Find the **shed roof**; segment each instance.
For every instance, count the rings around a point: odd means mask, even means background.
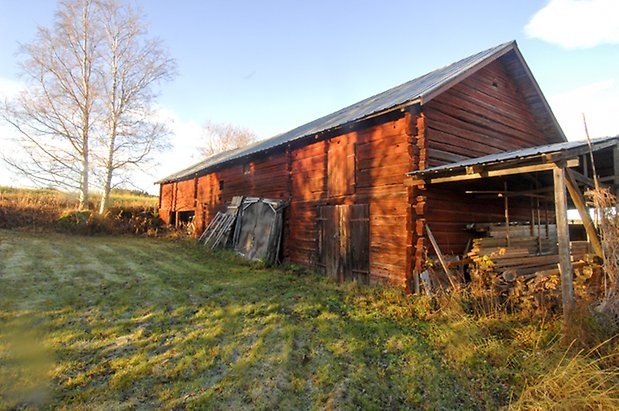
[[[552,161],[571,158],[581,155],[589,150],[587,140],[581,141],[572,141],[539,146],[508,151],[460,161],[430,168],[410,172],[406,175],[420,179],[429,179],[451,175],[465,173],[467,168],[474,167],[480,167],[496,169],[510,166],[535,163],[548,159]],[[591,139],[591,147],[594,152],[614,145],[619,143],[619,136]]]
[[[545,132],[555,134],[558,140],[566,140],[546,101],[519,51],[515,41],[511,41],[480,52],[366,99],[328,115],[315,120],[289,131],[244,147],[213,155],[187,168],[166,177],[155,183],[164,183],[186,179],[217,166],[275,148],[323,132],[376,115],[415,104],[423,105],[452,86],[493,61],[510,53],[506,66],[509,71],[517,70],[516,81],[529,80],[524,83],[525,97],[532,106],[539,122]]]

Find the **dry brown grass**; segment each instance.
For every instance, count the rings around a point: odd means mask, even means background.
[[[51,189],[32,189],[5,187],[0,187],[0,228],[27,228],[35,230],[43,230],[57,227],[58,220],[63,217],[77,212],[79,203],[77,194]],[[112,193],[110,205],[110,214],[113,219],[117,219],[118,215],[125,211],[135,214],[156,213],[157,197],[143,195],[130,191],[117,190]],[[95,202],[91,202],[90,209],[95,210],[98,206]],[[98,197],[93,193],[93,199]]]
[[[542,373],[535,379],[528,383],[519,398],[510,405],[510,409],[519,410],[523,409],[534,410],[606,410],[619,409],[619,387],[617,383],[619,376],[619,368],[615,364],[617,360],[617,352],[602,356],[599,355],[600,349],[611,342],[609,340],[587,351],[581,350],[574,354],[570,352],[573,345],[568,348],[555,366]],[[554,353],[558,350],[555,346],[542,353],[543,363],[550,364]]]
[[[618,316],[619,312],[619,213],[616,208],[617,202],[617,198],[607,189],[603,188],[599,188],[594,190],[587,190],[586,196],[595,208],[598,221],[598,228],[600,235],[604,253],[604,296],[601,308]]]

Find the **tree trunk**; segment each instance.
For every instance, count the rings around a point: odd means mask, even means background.
[[[89,186],[88,169],[89,167],[87,158],[83,158],[81,163],[82,163],[81,177],[80,186],[79,209],[84,210],[89,208]]]
[[[109,204],[109,200],[114,169],[113,163],[114,159],[115,144],[116,136],[116,120],[114,119],[110,128],[110,137],[108,149],[108,156],[105,167],[105,177],[103,190],[99,210],[99,214],[103,215],[107,210]]]
[[[83,115],[85,123],[82,134],[82,150],[80,188],[80,197],[79,210],[87,210],[89,207],[89,145],[88,137],[89,138],[87,126],[89,119],[89,113],[86,109]]]
[[[103,215],[106,212],[109,205],[109,201],[111,189],[111,183],[112,179],[113,171],[111,167],[107,167],[105,173],[105,183],[103,189],[99,210],[99,214]]]
[[[82,150],[80,192],[80,210],[89,209],[89,152],[90,108],[90,85],[91,64],[88,53],[84,52],[82,56],[82,84],[84,95],[84,102],[82,108]],[[82,38],[84,50],[88,50],[89,38],[88,33],[90,25],[89,17],[88,13],[89,9],[84,7],[82,13]]]

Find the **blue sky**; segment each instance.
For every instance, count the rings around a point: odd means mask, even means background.
[[[285,131],[481,50],[515,39],[569,139],[584,138],[580,113],[586,113],[592,136],[619,135],[619,122],[615,113],[619,103],[619,0],[489,1],[188,1],[143,0],[139,2],[150,22],[150,33],[164,40],[172,56],[177,59],[179,75],[176,80],[162,87],[159,100],[160,111],[173,120],[173,151],[159,157],[161,165],[150,171],[154,177],[161,177],[196,160],[194,147],[200,136],[200,127],[205,121],[228,122],[251,129],[262,139]],[[0,94],[9,95],[20,88],[16,52],[18,42],[28,42],[34,37],[37,24],[50,26],[56,6],[55,1],[33,0],[0,0]],[[139,176],[139,185],[152,191],[150,176]],[[8,174],[2,171],[0,184],[7,184]]]

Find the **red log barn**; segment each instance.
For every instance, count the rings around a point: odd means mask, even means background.
[[[520,52],[515,42],[509,42],[463,59],[292,130],[252,145],[212,156],[199,163],[160,180],[160,216],[169,224],[192,217],[199,232],[236,195],[281,199],[289,202],[285,215],[282,255],[284,261],[315,267],[338,278],[397,284],[409,289],[416,263],[418,268],[427,249],[424,222],[431,219],[433,233],[443,253],[462,253],[468,240],[465,227],[468,222],[500,221],[504,213],[502,205],[490,206],[486,201],[467,198],[443,188],[405,185],[408,172],[516,149],[567,141]],[[514,204],[511,211],[518,216],[518,205]]]

